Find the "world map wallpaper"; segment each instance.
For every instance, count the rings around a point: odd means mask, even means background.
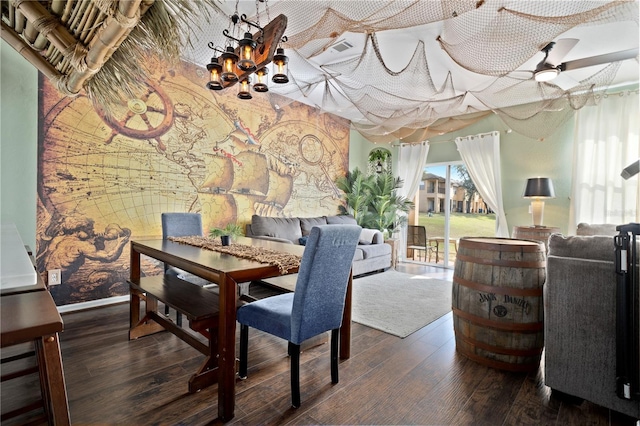
[[[38,171],[37,264],[39,271],[62,269],[62,285],[50,288],[58,306],[128,294],[129,242],[133,239],[161,237],[161,212],[196,212],[202,214],[204,231],[232,223],[244,226],[254,214],[285,217],[336,214],[343,195],[334,182],[348,170],[349,122],[311,107],[266,94],[255,93],[252,100],[238,100],[235,86],[215,93],[205,88],[208,73],[203,69],[184,63],[177,67],[162,67],[146,81],[143,92],[106,112],[95,108],[86,97],[63,98],[46,79],[40,77]],[[146,273],[161,273],[161,266],[150,263],[142,266]]]

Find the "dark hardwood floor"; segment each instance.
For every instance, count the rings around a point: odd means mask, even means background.
[[[476,364],[456,353],[451,312],[404,339],[355,323],[352,328],[352,358],[340,363],[340,383],[331,385],[328,345],[324,344],[304,351],[301,356],[301,379],[302,405],[298,410],[290,407],[289,369],[286,342],[251,329],[248,379],[237,383],[236,416],[229,424],[265,425],[299,424],[542,425],[634,425],[636,420],[587,402],[577,405],[568,404],[555,398],[543,383],[541,370],[531,374],[502,372]],[[187,379],[204,359],[198,352],[169,333],[162,333],[132,341],[128,340],[128,304],[121,304],[63,315],[65,330],[60,337],[72,423],[79,425],[106,424],[127,424],[132,425],[165,424],[197,425],[217,423],[217,387],[213,386],[195,394],[187,394]],[[10,405],[29,389],[37,388],[37,380],[31,380],[15,385],[2,385],[2,406]],[[429,275],[440,278],[451,278],[451,271],[403,263],[398,270]]]

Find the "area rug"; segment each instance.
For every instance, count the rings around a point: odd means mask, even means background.
[[[447,313],[451,310],[451,300],[452,282],[422,276],[403,273],[391,269],[386,272],[354,279],[353,284],[352,313],[352,320],[361,324],[404,338]]]

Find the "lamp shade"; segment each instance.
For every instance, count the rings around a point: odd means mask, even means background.
[[[522,197],[531,197],[550,198],[554,198],[555,194],[553,184],[550,178],[536,177],[538,178],[528,178],[526,186]]]

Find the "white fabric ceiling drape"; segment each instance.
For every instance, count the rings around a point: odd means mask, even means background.
[[[498,131],[488,133],[456,138],[455,143],[469,174],[482,198],[496,214],[496,236],[509,238],[509,230],[503,205],[501,182],[500,151],[500,135]]]
[[[424,170],[429,149],[429,143],[426,141],[419,144],[401,144],[398,149],[398,177],[404,181],[402,188],[398,189],[398,194],[405,197],[410,200],[413,200],[419,188],[420,183]],[[406,244],[407,228],[405,223],[399,233],[398,259],[403,259],[406,252]]]
[[[640,117],[638,91],[607,95],[595,106],[584,107],[576,113],[573,159],[573,168],[569,230],[570,234],[575,232],[578,223],[583,222],[595,224],[603,223],[618,224],[640,221],[638,213],[639,191],[639,174],[626,180],[620,176],[623,169],[640,158]]]

